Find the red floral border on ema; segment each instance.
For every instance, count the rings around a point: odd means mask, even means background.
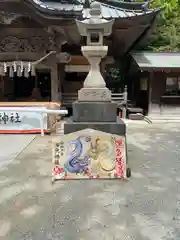
[[[124,178],[125,174],[124,173],[124,155],[122,151],[122,147],[123,141],[122,139],[118,139],[120,140],[116,140],[115,143],[116,159],[116,174],[114,174],[118,177]]]

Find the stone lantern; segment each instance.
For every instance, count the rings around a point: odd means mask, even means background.
[[[78,91],[78,101],[73,102],[72,106],[73,110],[73,115],[64,125],[64,133],[67,134],[83,130],[84,129],[92,129],[101,131],[107,133],[112,134],[116,134],[120,136],[125,136],[125,125],[123,121],[119,119],[117,123],[117,104],[111,100],[111,92],[106,86],[106,84],[100,72],[99,64],[102,58],[106,56],[108,50],[108,46],[103,46],[103,37],[111,34],[114,20],[109,21],[102,19],[101,12],[101,7],[100,3],[92,2],[90,10],[90,18],[82,21],[76,20],[76,22],[80,35],[87,38],[87,46],[82,46],[81,49],[83,54],[88,60],[90,64],[90,70],[84,82],[83,88]]]
[[[108,50],[108,46],[103,46],[103,36],[109,36],[112,32],[112,28],[114,20],[107,21],[107,20],[101,18],[101,7],[100,3],[92,2],[90,10],[90,18],[83,21],[76,20],[76,22],[80,35],[87,38],[87,46],[82,46],[81,49],[84,56],[86,57],[90,64],[90,70],[84,82],[84,86],[78,93],[78,101],[111,101],[111,94],[110,90],[106,88],[106,84],[101,74],[99,65],[101,61],[106,55]]]
[[[112,169],[116,168],[114,177],[126,177],[126,127],[124,122],[120,119],[117,120],[117,104],[111,100],[111,91],[107,88],[104,80],[100,72],[99,64],[102,58],[106,56],[108,50],[108,46],[103,46],[103,37],[111,34],[114,20],[108,21],[101,18],[101,4],[94,2],[91,4],[90,15],[90,19],[82,21],[76,21],[79,32],[81,36],[87,37],[87,46],[82,46],[81,50],[83,54],[88,60],[90,64],[90,70],[84,82],[84,87],[78,91],[78,100],[73,103],[73,116],[67,120],[64,125],[64,138],[68,137],[68,141],[70,139],[79,144],[80,148],[76,147],[75,155],[70,156],[79,156],[79,151],[82,151],[82,157],[86,152],[88,159],[91,159],[89,163],[88,168],[92,175],[96,176],[97,172],[93,169],[100,169],[99,167],[105,160],[107,166],[103,168],[106,172],[109,171],[109,174],[113,174]],[[98,170],[100,178],[104,178],[104,173]],[[90,142],[89,146],[85,139],[87,136]],[[97,164],[95,168],[93,164]],[[77,178],[77,174],[76,176],[73,178]]]

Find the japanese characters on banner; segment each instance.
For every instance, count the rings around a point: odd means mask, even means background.
[[[0,112],[0,124],[4,124],[5,125],[9,123],[13,123],[18,124],[16,123],[21,123],[21,122],[20,118],[19,113],[16,112],[16,113],[13,112],[9,114],[9,112],[5,113],[7,112]]]
[[[16,112],[12,110],[12,112],[8,111],[7,112],[3,111],[1,111],[1,106],[0,108],[0,133],[38,133],[41,131],[41,127],[40,123],[42,116],[40,112]],[[46,132],[47,128],[47,114],[44,114],[43,117],[43,123],[44,129]],[[37,108],[32,107],[35,109]]]

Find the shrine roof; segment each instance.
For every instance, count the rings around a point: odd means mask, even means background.
[[[148,10],[145,12],[138,10],[129,10],[116,7],[101,3],[101,9],[102,13],[101,13],[103,18],[107,19],[114,18],[126,18],[136,16],[142,15],[146,14],[151,13],[154,11],[152,10]],[[89,13],[89,9],[87,8],[88,9],[83,9],[83,18],[88,18],[90,17]]]
[[[134,52],[136,53],[132,53],[132,56],[135,61],[140,68],[140,69],[144,70],[155,69],[179,69],[180,67],[180,53],[178,52]]]
[[[53,1],[31,0],[25,0],[28,2],[34,4],[32,5],[38,9],[38,10],[48,14],[48,13],[55,16],[74,13],[72,14],[80,16],[85,19],[90,17],[89,12],[89,8],[84,8],[84,4],[85,0],[61,0],[61,2]],[[147,5],[148,2],[145,2],[146,6],[141,3],[130,3],[120,2],[117,0],[107,0],[106,3],[101,3],[101,5],[102,17],[106,19],[117,18],[127,18],[131,17],[144,15],[159,11],[159,9],[149,9]],[[101,0],[98,1],[101,2]]]

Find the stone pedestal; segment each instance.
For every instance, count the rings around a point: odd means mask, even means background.
[[[86,128],[91,129],[102,131],[107,133],[116,134],[121,136],[125,136],[126,130],[126,125],[120,118],[117,124],[116,105],[116,103],[112,102],[107,103],[103,102],[91,103],[93,102],[78,102],[78,101],[73,103],[73,114],[72,119],[66,122],[64,126],[64,133],[66,134],[82,130]]]
[[[78,91],[78,101],[73,103],[73,115],[72,120],[69,120],[64,126],[64,133],[67,134],[71,133],[85,129],[91,129],[98,130],[103,132],[125,136],[126,127],[123,121],[121,119],[117,124],[117,114],[116,116],[117,108],[117,104],[111,101],[111,92],[107,87],[106,89],[106,84],[100,72],[99,65],[101,59],[107,54],[108,46],[83,46],[81,49],[83,54],[88,60],[90,64],[90,70],[86,78],[84,83],[84,87]]]
[[[116,122],[79,122],[75,122],[71,120],[68,120],[64,125],[64,133],[67,134],[79,131],[85,129],[92,129],[100,131],[107,133],[114,134],[125,137],[126,131],[126,126],[122,120],[118,121],[118,123]]]
[[[117,117],[116,114],[116,110],[117,104],[114,102],[95,102],[97,103],[91,102],[78,102],[78,101],[73,103],[73,121],[76,122],[115,122]]]

